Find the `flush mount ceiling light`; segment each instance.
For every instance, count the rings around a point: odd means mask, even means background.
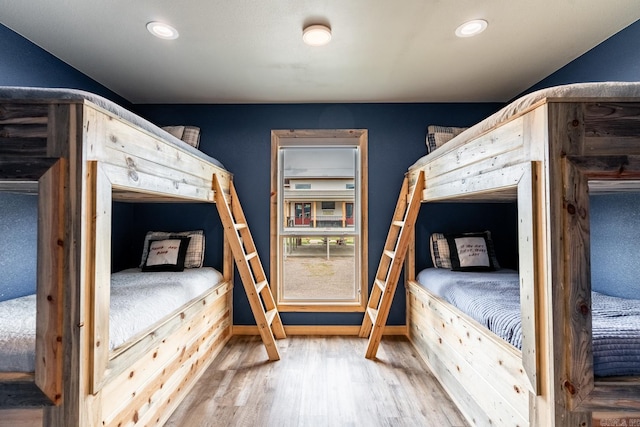
[[[322,46],[328,44],[332,37],[331,30],[328,26],[318,24],[314,25],[311,25],[303,29],[303,39],[304,43],[310,46]]]
[[[455,32],[456,36],[461,37],[471,37],[479,34],[487,28],[488,24],[486,20],[479,19],[475,20],[472,20],[464,23],[457,28]]]
[[[178,31],[170,25],[161,22],[153,21],[148,23],[147,23],[146,27],[150,33],[159,38],[164,39],[177,39],[179,35]]]

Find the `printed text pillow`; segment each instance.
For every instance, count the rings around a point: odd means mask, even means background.
[[[161,240],[149,240],[148,245],[148,254],[141,270],[147,272],[152,271],[184,271],[185,256],[190,239],[189,237],[178,237]]]

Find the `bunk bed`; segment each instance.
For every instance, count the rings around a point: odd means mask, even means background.
[[[413,187],[422,176],[421,203],[450,202],[511,202],[517,204],[518,226],[517,232],[520,342],[515,347],[451,304],[440,295],[419,283],[416,276],[415,247],[409,249],[406,268],[407,320],[410,340],[470,423],[474,425],[549,426],[589,426],[602,420],[614,418],[619,421],[640,410],[640,375],[602,376],[594,374],[589,228],[589,194],[638,189],[640,182],[640,83],[605,82],[568,85],[545,89],[526,95],[439,146],[411,166],[406,176]],[[415,240],[424,246],[431,236],[415,236]]]
[[[223,253],[222,272],[194,268],[189,274],[204,275],[202,284],[183,292],[184,299],[169,308],[169,312],[114,341],[116,323],[110,323],[110,309],[116,300],[111,301],[111,241],[112,201],[215,203],[214,179],[224,192],[229,192],[232,176],[219,162],[131,112],[97,95],[77,90],[34,88],[0,88],[0,191],[36,193],[38,198],[37,291],[30,304],[37,307],[34,365],[0,372],[0,416],[3,421],[17,425],[73,426],[162,425],[231,336],[231,323],[233,260],[227,239],[219,243]],[[124,271],[125,276],[146,275],[148,281],[155,273]],[[156,280],[151,298],[161,298],[161,287]],[[178,290],[166,289],[165,299],[172,300]],[[181,247],[189,238],[176,239]]]

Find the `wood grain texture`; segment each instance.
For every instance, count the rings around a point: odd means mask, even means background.
[[[524,333],[522,362],[532,385],[528,411],[520,412],[517,400],[510,403],[516,411],[524,414],[528,423],[542,426],[591,425],[591,411],[609,412],[637,410],[640,399],[640,378],[625,378],[624,384],[611,383],[594,378],[591,343],[589,194],[591,190],[603,193],[638,189],[640,182],[640,106],[637,99],[558,99],[543,100],[493,128],[470,139],[456,138],[417,163],[408,172],[411,185],[415,182],[419,171],[424,169],[426,183],[422,201],[500,201],[518,198],[520,270],[522,283],[521,302]],[[446,387],[460,396],[456,401],[469,420],[510,419],[487,405],[486,393],[479,393],[471,376],[456,376],[450,365],[453,357],[449,350],[427,341],[421,343],[416,339],[435,371],[445,373],[440,377]],[[530,182],[517,188],[511,177],[523,175],[509,172],[522,164],[538,164]],[[410,307],[408,324],[411,335],[429,315]],[[491,334],[480,332],[486,345],[479,347],[477,352],[500,351],[488,338]],[[493,386],[499,389],[510,384],[497,376]]]
[[[62,338],[63,334],[64,293],[64,263],[65,229],[64,189],[66,169],[66,159],[61,159],[40,179],[39,188],[40,196],[38,202],[38,235],[40,239],[37,250],[37,317],[36,338],[36,352],[40,357],[36,357],[35,383],[54,403],[59,404],[62,398],[63,364]]]
[[[468,425],[404,337],[383,338],[376,361],[362,358],[367,341],[354,337],[290,337],[283,341],[281,349],[283,357],[279,362],[266,362],[260,338],[242,336],[232,338],[188,396],[168,420],[164,427],[265,426],[439,426],[446,427]]]
[[[529,380],[523,367],[521,353],[498,337],[490,333],[475,321],[439,298],[434,296],[416,283],[408,283],[409,294],[408,302],[411,318],[409,336],[418,353],[426,362],[470,423],[478,425],[524,426],[529,425]]]
[[[0,103],[0,189],[39,194],[37,361],[35,373],[16,377],[14,373],[0,373],[0,407],[8,409],[0,414],[0,425],[10,419],[11,425],[88,426],[133,423],[137,425],[162,424],[231,335],[232,261],[225,247],[224,273],[228,281],[192,304],[183,307],[172,317],[132,339],[125,349],[110,353],[108,345],[111,202],[120,198],[129,201],[213,201],[212,179],[215,173],[225,191],[229,189],[230,173],[197,156],[120,119],[97,106],[83,100],[4,102]],[[144,377],[141,365],[158,366],[155,356],[157,351],[165,364]],[[38,411],[12,409],[41,405]],[[127,387],[115,390],[113,384],[119,381]],[[128,395],[133,389],[136,400]],[[127,376],[135,370],[134,379]]]

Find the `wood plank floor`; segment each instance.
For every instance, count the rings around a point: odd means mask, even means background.
[[[205,426],[310,426],[314,427],[333,426],[433,426],[443,427],[468,425],[415,352],[405,337],[384,337],[375,362],[364,358],[367,340],[356,337],[334,336],[291,336],[278,342],[282,360],[269,363],[260,338],[255,336],[234,336],[196,385],[194,389],[166,423],[166,427]]]

